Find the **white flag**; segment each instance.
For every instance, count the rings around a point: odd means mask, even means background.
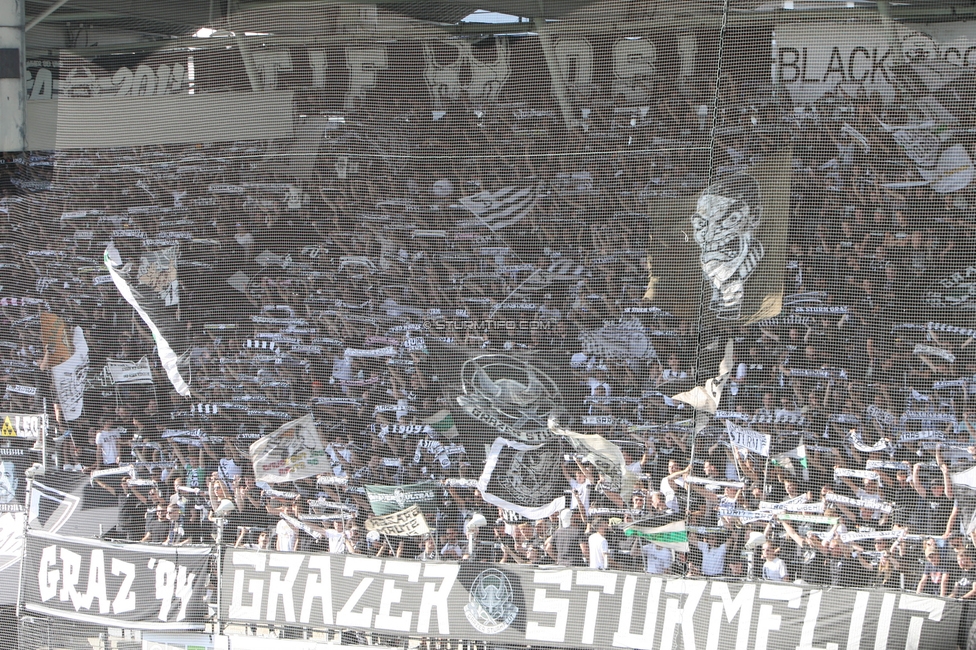
[[[53,367],[52,371],[55,389],[66,420],[71,421],[80,417],[83,409],[83,399],[86,386],[89,362],[88,355],[88,346],[82,328],[75,326],[73,336],[74,353],[66,361]]]
[[[508,186],[492,192],[486,190],[460,199],[460,203],[478,218],[472,224],[485,225],[492,230],[497,230],[511,225],[519,221],[527,215],[538,201],[541,196],[544,186],[541,182],[538,186],[529,187],[518,190],[513,186]]]
[[[331,463],[314,423],[313,416],[309,414],[285,424],[276,430],[251,444],[249,452],[253,465],[256,480],[271,483],[291,481],[316,475],[323,472],[331,472]]]
[[[719,405],[723,390],[732,369],[734,340],[730,338],[726,344],[724,355],[720,363],[718,376],[707,380],[704,387],[698,386],[688,391],[672,396],[673,400],[687,403],[699,411],[704,411],[714,415]]]

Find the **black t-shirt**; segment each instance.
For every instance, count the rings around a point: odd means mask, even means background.
[[[134,495],[130,493],[123,497],[119,513],[119,527],[129,541],[136,541],[142,538],[145,533],[145,524],[146,506]]]
[[[954,585],[956,597],[960,598],[973,589],[976,584],[976,568],[965,570],[960,569],[955,578]]]
[[[918,533],[923,534],[939,536],[943,535],[954,505],[952,500],[944,496],[938,497],[929,494],[927,498],[919,497],[916,507],[916,521],[914,527]]]
[[[827,566],[827,557],[822,553],[810,547],[802,547],[798,555],[799,569],[797,574],[801,576],[804,581],[811,584],[822,585],[830,584],[831,581]]]
[[[167,539],[170,529],[170,522],[153,517],[151,520],[146,523],[146,532],[151,534],[149,542],[153,544],[163,544]]]

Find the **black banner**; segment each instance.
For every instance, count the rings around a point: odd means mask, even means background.
[[[40,532],[29,532],[22,576],[21,597],[24,607],[31,612],[97,624],[148,630],[184,630],[203,629],[207,608],[204,598],[208,585],[212,548],[208,547],[175,547],[114,544],[92,539],[74,538]]]
[[[458,563],[425,562],[327,554],[268,553],[229,548],[224,561],[221,618],[227,622],[293,624],[319,628],[342,627],[398,634],[486,640],[499,645],[543,642],[547,646],[578,646],[652,649],[674,647],[679,641],[685,649],[728,647],[765,649],[823,648],[827,647],[941,650],[957,631],[962,603],[911,593],[813,587],[782,583],[731,583],[601,571]]]

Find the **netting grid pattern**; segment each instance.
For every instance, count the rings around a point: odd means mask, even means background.
[[[49,414],[45,458],[13,428],[0,499],[24,503],[24,470],[43,459],[48,471],[36,480],[80,497],[87,525],[44,515],[30,524],[41,531],[171,547],[221,546],[226,564],[233,549],[526,566],[559,564],[666,576],[900,590],[957,599],[974,592],[976,482],[968,478],[976,437],[970,401],[976,385],[973,131],[976,90],[967,46],[976,36],[972,23],[752,21],[727,6],[670,22],[609,2],[519,35],[452,38],[411,19],[347,7],[238,14],[205,44],[144,54],[83,58],[78,52],[36,64],[62,107],[56,138],[93,144],[13,157],[0,169],[0,360],[6,383],[4,414]],[[232,633],[453,647],[478,643],[415,633],[398,635],[359,625],[253,623],[216,597],[222,571],[216,551],[203,567],[189,612]],[[145,144],[102,146],[127,130],[127,110],[144,117]],[[50,629],[21,624],[22,647],[70,647],[40,639]],[[236,103],[261,102],[269,120],[250,121]],[[214,139],[188,140],[185,132],[213,129]],[[418,517],[382,520],[417,504]],[[225,119],[206,108],[211,99],[230,109]],[[600,621],[596,635],[617,631],[617,621]],[[664,539],[679,523],[684,546]],[[86,133],[78,119],[100,113]]]

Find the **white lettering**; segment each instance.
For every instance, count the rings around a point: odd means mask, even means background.
[[[912,616],[910,622],[905,644],[905,650],[918,650],[922,627],[926,619],[937,622],[941,620],[945,605],[944,601],[934,598],[930,598],[909,594],[901,594],[898,605],[899,609],[927,613],[926,617]]]
[[[372,627],[373,609],[365,606],[361,612],[352,611],[374,580],[371,576],[363,579],[356,587],[346,603],[339,611],[336,616],[336,625],[365,628]],[[381,573],[382,561],[377,559],[356,557],[350,557],[345,560],[343,575],[347,577],[353,577],[356,572]]]
[[[87,588],[84,597],[81,599],[82,607],[89,610],[95,598],[99,599],[99,614],[108,614],[110,610],[111,604],[108,598],[105,577],[104,551],[100,549],[94,549],[91,553],[88,576]]]
[[[665,613],[662,627],[661,650],[672,650],[676,627],[681,624],[684,650],[696,650],[693,622],[694,613],[707,584],[701,580],[689,580],[679,579],[669,581],[665,588],[665,593],[686,595],[685,606],[681,607],[678,599],[667,599],[665,603]]]
[[[550,640],[560,643],[564,643],[569,612],[569,600],[562,598],[548,598],[545,589],[536,588],[534,592],[533,611],[551,613],[555,614],[555,622],[553,626],[545,626],[536,621],[528,621],[526,628],[525,638],[531,640]],[[534,571],[533,582],[537,584],[551,584],[559,586],[560,591],[570,591],[572,587],[572,570],[567,569],[553,572]]]
[[[136,607],[136,595],[130,591],[135,577],[135,565],[131,563],[125,562],[116,558],[112,558],[112,575],[124,575],[123,581],[115,598],[112,604],[113,612],[119,614],[133,611]]]
[[[81,600],[81,595],[77,592],[76,587],[79,579],[81,560],[81,556],[65,548],[60,548],[60,555],[63,572],[63,585],[60,591],[59,597],[62,602],[70,599],[76,611],[80,608]]]
[[[874,650],[886,650],[890,629],[891,621],[895,603],[896,595],[893,593],[885,593],[882,600],[882,605],[878,617],[878,625],[875,643]]]
[[[177,574],[177,568],[176,564],[168,560],[158,560],[155,565],[155,598],[161,601],[158,615],[158,619],[162,621],[167,621],[172,604],[172,600],[175,594]],[[149,568],[152,568],[154,560],[150,560]]]
[[[632,648],[643,650],[652,650],[662,583],[662,579],[656,577],[651,579],[647,597],[643,628],[640,633],[632,633],[631,627],[638,577],[629,575],[624,580],[621,602],[622,604],[618,626],[618,630],[613,634],[613,646]]]
[[[766,650],[770,632],[779,630],[782,618],[780,615],[774,614],[773,605],[761,605],[756,630],[755,650]],[[803,592],[802,588],[780,585],[764,584],[760,586],[759,599],[787,601],[789,607],[795,609],[800,607]]]
[[[399,603],[402,595],[402,590],[395,587],[396,581],[389,579],[384,581],[379,610],[376,617],[376,627],[393,630],[406,632],[410,630],[412,616],[412,612],[405,611],[398,616],[391,615],[391,608],[393,604]],[[409,582],[419,582],[420,564],[387,560],[384,573],[405,576]]]
[[[424,583],[417,623],[417,632],[424,634],[429,632],[431,615],[435,607],[437,611],[438,633],[442,635],[450,634],[448,597],[452,589],[460,568],[458,564],[424,564],[424,578],[442,578],[439,588],[433,583]]]
[[[730,595],[728,585],[721,582],[714,582],[712,586],[710,596],[715,597],[720,597],[722,602],[712,603],[708,632],[706,640],[706,650],[718,650],[721,637],[721,621],[723,610],[727,622],[731,623],[735,616],[739,615],[739,624],[736,637],[735,647],[744,648],[748,646],[748,639],[751,626],[752,612],[755,597],[756,585],[748,584],[741,587],[733,600]]]
[[[60,571],[50,568],[57,563],[57,548],[54,544],[42,550],[38,575],[38,580],[39,594],[43,603],[57,595],[58,585],[60,578]]]
[[[307,568],[311,571],[307,577],[300,618],[301,623],[309,623],[311,616],[311,611],[315,598],[320,599],[322,610],[322,624],[327,625],[333,625],[332,589],[331,582],[331,567],[330,556],[310,556]],[[317,569],[319,573],[313,573]]]
[[[591,572],[579,571],[576,575],[576,585],[581,586],[589,586],[602,587],[601,591],[588,590],[586,608],[583,622],[582,641],[585,645],[593,643],[598,615],[600,593],[614,594],[617,575],[609,572]]]
[[[847,650],[859,650],[864,621],[870,596],[870,592],[858,591],[856,595],[852,615],[847,644]],[[808,607],[808,618],[809,616],[809,605]],[[810,641],[812,642],[812,631]],[[819,607],[819,598],[818,600],[818,609]],[[818,594],[821,592],[814,592]]]
[[[178,565],[174,587],[174,595],[180,599],[180,607],[177,614],[176,621],[181,621],[185,619],[187,607],[192,597],[192,585],[195,579],[196,574],[189,572],[186,566]]]
[[[247,592],[251,594],[251,603],[245,606],[243,602],[245,570],[240,569],[235,571],[234,586],[231,604],[228,611],[229,617],[233,619],[260,620],[261,612],[261,605],[264,587],[264,580],[253,578],[248,580]],[[264,572],[267,556],[263,553],[239,552],[233,552],[231,560],[234,565],[248,565],[258,572]]]
[[[290,622],[295,622],[295,615],[293,593],[294,584],[304,559],[303,555],[289,554],[271,554],[268,563],[269,567],[287,568],[284,579],[281,578],[282,573],[278,571],[271,571],[269,575],[268,592],[268,600],[266,614],[266,620],[277,620],[277,605],[280,598],[282,602],[285,621]]]

